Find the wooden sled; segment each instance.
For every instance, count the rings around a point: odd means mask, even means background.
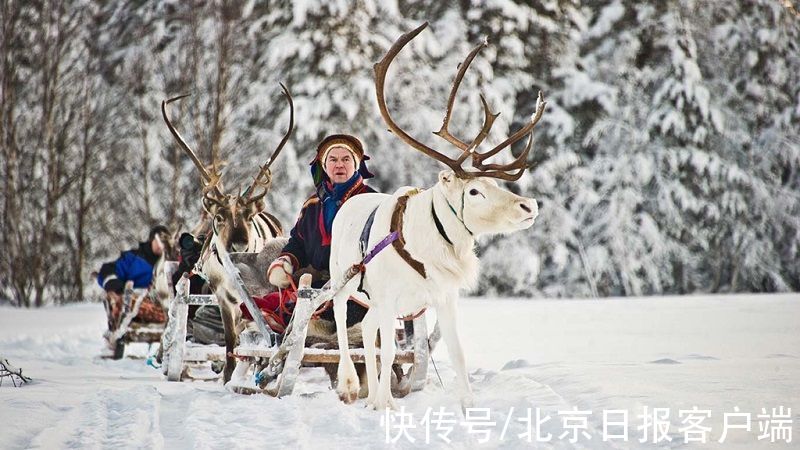
[[[108,319],[109,329],[104,336],[113,352],[109,357],[116,360],[123,358],[126,345],[130,343],[144,343],[151,344],[160,342],[165,329],[165,324],[155,323],[142,323],[132,322],[138,313],[144,298],[149,292],[145,289],[133,289],[133,281],[128,281],[124,288],[122,310],[115,322],[111,312],[111,306],[107,298],[103,298]]]
[[[305,345],[309,323],[316,309],[332,296],[332,292],[311,288],[301,283],[294,312],[284,335],[279,335],[270,329],[248,291],[242,279],[240,270],[231,260],[244,261],[252,260],[252,254],[220,253],[220,257],[228,277],[234,281],[241,301],[245,304],[254,320],[254,326],[239,335],[239,344],[234,350],[234,355],[238,358],[249,362],[251,367],[264,367],[260,372],[251,374],[249,380],[258,379],[265,388],[259,388],[254,380],[252,387],[240,387],[234,391],[243,393],[264,393],[278,397],[291,395],[301,367],[339,362],[339,349],[310,348]],[[222,361],[225,357],[224,347],[213,345],[191,345],[186,343],[188,305],[216,305],[218,300],[212,295],[190,295],[188,278],[183,277],[176,287],[177,294],[173,300],[163,341],[166,373],[168,380],[179,381],[184,377],[187,367],[191,364],[206,361]],[[426,383],[430,351],[438,340],[438,333],[428,334],[425,314],[413,320],[413,339],[406,339],[403,332],[398,334],[395,364],[400,366],[411,391],[421,390]],[[364,362],[364,348],[354,348],[351,353],[354,362]]]
[[[218,305],[215,295],[189,295],[189,281],[188,277],[182,277],[176,287],[177,294],[173,299],[169,310],[167,324],[162,341],[162,345],[164,357],[163,367],[169,381],[182,381],[189,365],[211,361],[225,361],[225,346],[186,343],[189,305]]]
[[[293,315],[282,340],[278,346],[264,346],[257,333],[252,333],[248,338],[244,332],[240,344],[234,351],[237,357],[247,359],[254,363],[260,360],[265,361],[264,368],[255,378],[265,378],[263,392],[273,396],[280,397],[291,395],[302,367],[313,366],[320,364],[338,364],[340,357],[339,349],[310,348],[305,345],[309,322],[317,308],[330,298],[330,292],[303,286],[302,281],[298,291],[298,296]],[[398,333],[397,346],[394,363],[401,370],[397,382],[402,385],[408,383],[409,390],[414,391],[422,390],[426,382],[430,346],[425,314],[413,320],[414,339],[406,339],[404,333]],[[364,348],[351,348],[351,358],[356,364],[365,362]],[[380,349],[376,349],[376,357],[380,359]]]

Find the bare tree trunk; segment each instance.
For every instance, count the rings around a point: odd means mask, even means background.
[[[0,285],[5,291],[6,285],[16,291],[14,279],[18,276],[15,272],[14,258],[18,251],[16,247],[17,225],[20,219],[17,185],[18,159],[18,147],[16,141],[14,116],[15,112],[16,99],[14,95],[17,81],[16,67],[13,61],[11,43],[16,33],[19,17],[19,9],[7,0],[3,0],[0,4],[1,31],[0,46],[2,70],[0,84],[2,102],[0,106],[0,130],[1,136],[0,149],[4,162],[2,233],[1,240],[4,250],[0,259],[0,268],[5,275],[0,280]],[[22,306],[19,295],[14,295],[17,306]]]
[[[52,189],[54,173],[54,139],[53,112],[55,105],[55,89],[59,77],[57,61],[53,61],[58,54],[53,48],[54,44],[50,37],[58,33],[52,30],[57,26],[53,22],[54,15],[53,2],[45,1],[42,14],[42,22],[40,30],[40,40],[44,43],[41,64],[41,93],[39,98],[41,113],[39,124],[42,131],[42,148],[46,149],[44,219],[36,240],[38,249],[31,256],[31,272],[34,289],[34,306],[38,307],[43,304],[44,276],[42,276],[45,254],[50,249],[50,224],[54,215],[54,206],[52,202]]]
[[[189,41],[188,44],[189,52],[187,56],[187,67],[186,76],[181,77],[183,82],[190,86],[195,87],[199,84],[199,80],[196,78],[200,71],[201,60],[203,52],[202,43],[202,39],[199,32],[200,28],[199,8],[190,8],[189,15],[189,28],[192,32],[188,37]],[[212,153],[210,146],[203,142],[206,136],[200,134],[200,130],[205,129],[205,125],[202,123],[200,114],[193,114],[194,122],[193,126],[199,150],[200,159],[204,161],[211,161]],[[200,96],[193,96],[193,104],[189,110],[196,111],[200,111]]]
[[[226,126],[223,114],[225,106],[229,77],[228,70],[230,38],[230,25],[224,9],[228,6],[224,4],[219,6],[218,16],[220,23],[219,35],[217,40],[218,50],[216,81],[214,96],[214,105],[212,121],[212,135],[211,139],[212,157],[212,161],[218,161],[222,137]]]
[[[22,157],[18,143],[17,126],[15,121],[18,89],[21,82],[18,77],[14,60],[19,51],[10,45],[19,38],[21,33],[17,31],[21,23],[21,9],[18,2],[2,1],[2,8],[2,59],[2,107],[2,142],[4,162],[3,235],[2,270],[9,278],[3,281],[9,283],[16,306],[30,307],[30,278],[23,262],[25,258],[25,246],[26,241],[23,237],[22,214],[22,196],[25,191],[24,178],[20,176]]]
[[[152,226],[154,224],[154,220],[151,200],[150,185],[150,150],[147,139],[147,130],[144,124],[139,123],[142,152],[142,182],[144,201],[144,214],[146,218],[146,222],[148,226]],[[145,117],[143,101],[140,97],[139,102],[139,108],[140,112],[139,117]]]
[[[178,147],[173,145],[171,155],[171,163],[173,170],[170,186],[170,204],[168,221],[168,225],[171,230],[176,231],[180,228],[179,220],[177,212],[180,206],[179,203],[179,196],[181,172],[180,159],[181,154]]]
[[[78,299],[84,300],[84,293],[83,272],[86,261],[86,224],[90,209],[88,203],[88,190],[90,161],[93,156],[92,147],[90,143],[94,119],[94,114],[91,109],[88,82],[90,75],[90,63],[87,61],[84,79],[82,114],[81,159],[79,176],[78,197],[78,203],[76,213],[75,248],[75,257],[73,271],[73,283],[76,289]]]
[[[732,275],[730,288],[730,292],[733,293],[737,292],[740,273],[740,264],[743,258],[743,249],[745,245],[744,239],[740,238],[739,242],[736,243],[733,250],[730,262],[731,266],[731,271]]]
[[[45,286],[50,282],[51,269],[49,266],[53,259],[52,248],[55,228],[57,224],[59,204],[69,185],[66,179],[65,161],[69,143],[68,136],[74,112],[66,101],[66,86],[62,86],[63,75],[61,66],[66,55],[67,47],[72,40],[78,21],[78,11],[67,7],[63,1],[46,2],[43,14],[44,23],[41,29],[43,46],[41,93],[41,109],[40,126],[42,130],[43,147],[46,151],[44,215],[37,241],[36,252],[32,256],[31,273],[34,289],[34,306],[39,307],[43,306]],[[56,113],[60,105],[68,116],[56,128]]]
[[[581,261],[593,298],[597,299],[599,296],[596,281],[590,268],[589,263],[588,256],[586,252],[581,238],[579,237],[575,239],[579,253]]]

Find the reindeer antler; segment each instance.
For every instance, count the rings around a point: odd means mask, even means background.
[[[254,179],[253,184],[244,191],[247,199],[245,204],[249,204],[259,200],[267,194],[272,181],[272,177],[270,169],[271,165],[276,159],[287,142],[293,130],[294,123],[293,104],[292,96],[286,87],[280,82],[281,88],[289,106],[289,126],[287,131],[283,138],[266,163],[261,168],[258,174]],[[263,190],[257,195],[252,197],[252,193],[260,186]]]
[[[516,181],[528,167],[527,158],[531,148],[533,139],[532,132],[535,125],[540,120],[546,105],[541,92],[539,92],[535,114],[531,121],[494,148],[484,153],[478,153],[476,149],[488,135],[499,114],[493,114],[484,96],[480,96],[484,111],[484,122],[478,134],[468,143],[457,138],[449,132],[449,124],[458,89],[468,68],[480,50],[488,45],[486,41],[473,48],[460,66],[452,87],[441,129],[434,133],[463,151],[458,158],[450,158],[410,136],[395,123],[388,111],[385,98],[385,79],[389,66],[400,51],[414,38],[428,26],[427,21],[417,28],[400,36],[388,51],[381,61],[374,66],[376,77],[375,81],[377,98],[380,112],[389,129],[408,145],[420,151],[424,154],[445,164],[460,178],[489,177],[511,181]],[[484,160],[519,141],[527,135],[530,135],[526,147],[520,155],[508,164],[484,164]],[[462,167],[463,161],[472,156],[472,166],[478,171],[467,171]]]
[[[167,105],[173,102],[189,96],[191,94],[185,94],[162,101],[161,109],[163,117],[170,131],[182,149],[186,152],[197,168],[201,175],[203,184],[204,197],[214,203],[221,204],[221,200],[225,197],[219,184],[221,176],[216,169],[217,165],[212,165],[211,174],[202,163],[194,151],[192,150],[172,124],[167,113]],[[210,191],[214,191],[216,199],[209,196]]]

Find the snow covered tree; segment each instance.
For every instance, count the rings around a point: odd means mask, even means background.
[[[560,295],[638,295],[659,291],[663,266],[662,236],[651,215],[642,209],[649,195],[648,186],[653,175],[653,157],[647,144],[647,130],[643,125],[647,108],[641,104],[641,73],[633,63],[639,43],[637,35],[638,19],[634,6],[612,1],[575,11],[571,16],[575,24],[574,40],[567,46],[581,54],[567,57],[555,70],[556,84],[557,116],[563,115],[567,118],[560,121],[558,142],[576,149],[582,163],[571,172],[567,185],[571,187],[570,195],[562,195],[557,206],[563,210],[561,225],[552,231],[563,236],[552,255],[561,271],[550,281],[555,283],[559,277],[566,281]]]
[[[724,110],[725,132],[712,144],[722,162],[712,161],[708,175],[717,179],[717,220],[708,226],[714,231],[709,259],[713,290],[797,290],[800,286],[800,274],[796,262],[800,248],[800,224],[797,219],[800,214],[799,186],[800,148],[797,131],[800,121],[800,63],[797,57],[800,47],[800,22],[794,12],[778,2],[759,1],[728,3],[696,14],[705,28],[711,30],[702,60],[709,63],[708,71],[717,74],[714,86]]]
[[[431,186],[442,167],[387,132],[376,105],[373,66],[399,36],[429,19],[431,25],[398,56],[387,78],[387,104],[397,124],[421,141],[453,157],[457,149],[431,133],[440,128],[455,71],[470,49],[487,37],[489,44],[474,61],[457,95],[450,131],[465,139],[481,128],[480,92],[500,115],[485,145],[494,145],[530,118],[539,89],[546,94],[547,110],[535,133],[534,168],[508,188],[539,200],[540,215],[530,232],[492,237],[478,246],[483,270],[477,293],[556,296],[638,295],[706,291],[772,291],[800,289],[800,175],[800,57],[800,21],[788,2],[769,0],[718,2],[679,0],[645,3],[628,0],[542,0],[466,0],[454,3],[411,0],[337,2],[277,0],[269,2],[222,0],[187,2],[165,0],[116,3],[0,0],[0,176],[3,255],[0,259],[0,297],[25,306],[85,296],[79,287],[93,266],[134,244],[153,223],[165,222],[175,229],[191,229],[201,212],[197,170],[173,140],[159,114],[160,101],[179,94],[193,94],[172,106],[172,119],[203,160],[222,159],[225,190],[247,185],[286,130],[288,116],[278,83],[283,82],[295,97],[295,132],[273,168],[274,184],[266,205],[288,228],[312,185],[307,165],[321,137],[333,133],[352,133],[364,140],[376,177],[370,184],[387,193],[404,185]]]
[[[79,31],[82,8],[55,1],[44,1],[31,4],[5,1],[2,7],[4,69],[2,73],[4,124],[3,154],[5,158],[4,221],[5,250],[3,254],[3,286],[5,293],[14,298],[17,305],[42,306],[54,287],[62,285],[70,278],[69,261],[59,255],[65,254],[63,235],[68,231],[62,227],[61,217],[70,206],[64,199],[73,185],[75,125],[79,110],[80,69],[77,63],[80,53]]]
[[[535,132],[535,148],[530,157],[536,168],[527,173],[517,183],[508,183],[508,187],[524,195],[536,197],[540,205],[540,215],[536,226],[528,232],[494,237],[481,245],[480,251],[483,261],[482,279],[478,291],[513,293],[517,295],[529,295],[550,282],[545,280],[553,272],[553,249],[563,247],[563,222],[568,220],[559,206],[562,195],[569,195],[570,183],[565,181],[577,162],[576,154],[563,146],[563,138],[558,143],[552,130],[563,125],[564,118],[553,81],[556,68],[567,61],[571,52],[569,45],[575,25],[573,21],[574,1],[550,1],[533,5],[528,2],[508,1],[474,1],[469,3],[465,14],[469,25],[468,34],[473,42],[487,37],[490,45],[484,52],[485,64],[491,67],[491,76],[483,84],[489,101],[501,115],[493,135],[496,139],[512,132],[527,121],[534,110],[538,91],[543,90],[548,106],[541,125]],[[558,223],[554,229],[549,226]]]

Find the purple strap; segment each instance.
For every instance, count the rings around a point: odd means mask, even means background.
[[[382,240],[376,244],[368,254],[363,258],[362,264],[365,265],[379,253],[388,246],[398,239],[399,235],[399,231],[394,231],[387,236]]]

